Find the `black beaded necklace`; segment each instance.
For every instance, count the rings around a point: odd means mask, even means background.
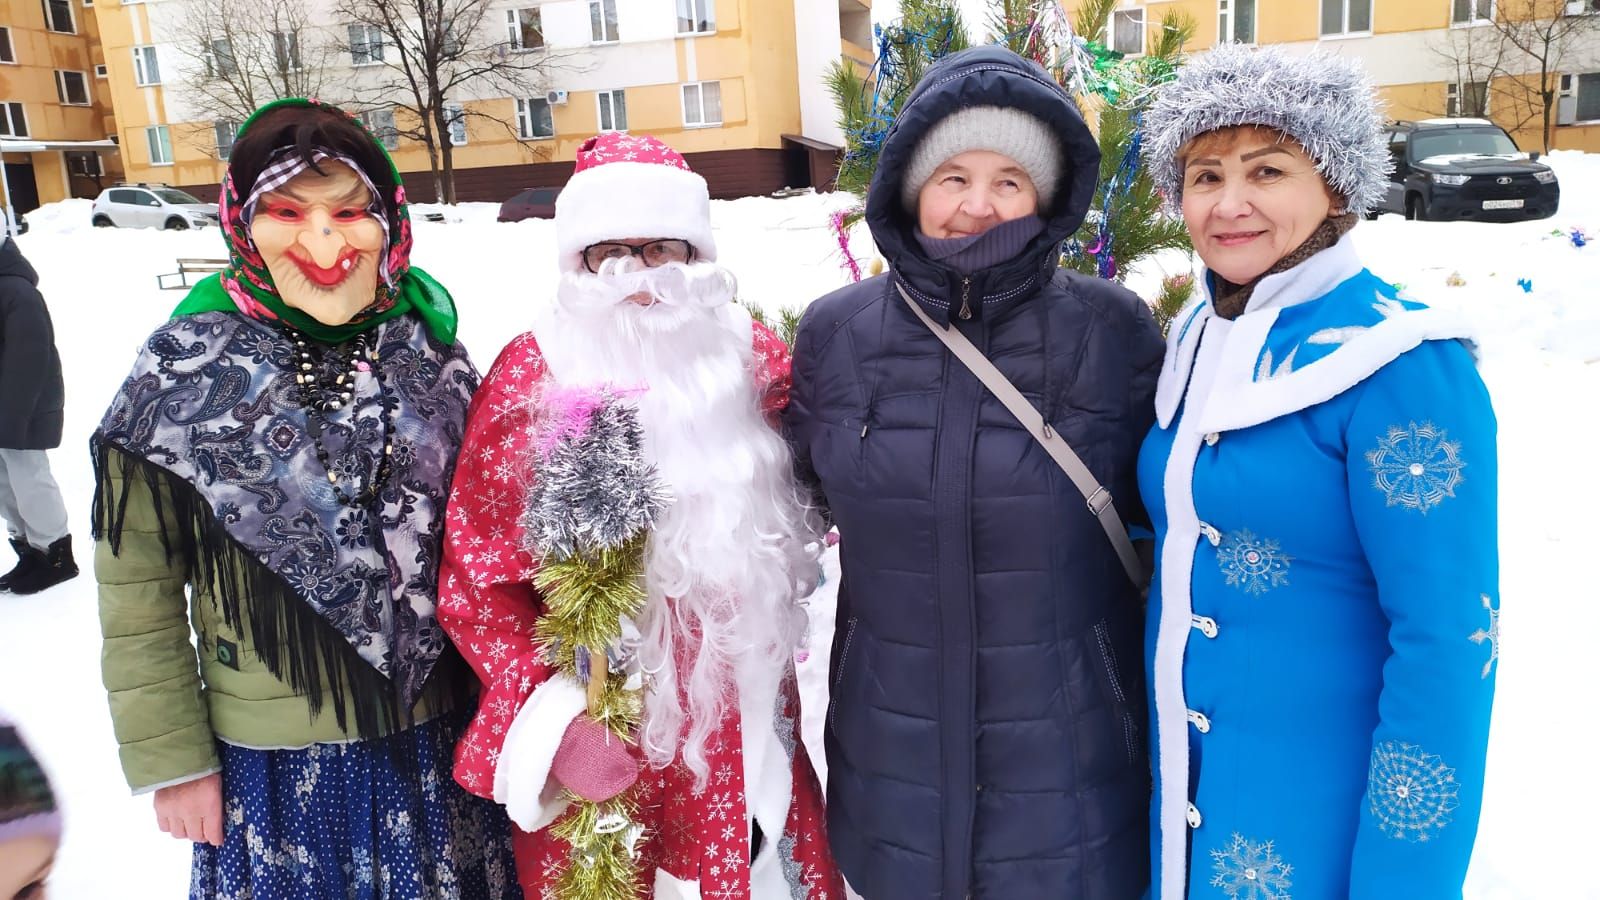
[[[388,394],[377,348],[369,345],[367,333],[362,333],[335,348],[313,343],[301,332],[290,328],[288,332],[295,349],[295,372],[301,403],[306,413],[308,428],[318,460],[324,468],[336,499],[346,507],[366,507],[375,501],[389,480],[392,470],[396,413],[398,405]],[[343,490],[323,440],[323,431],[328,415],[353,402],[356,376],[364,362],[376,379],[383,429],[383,446],[374,473],[353,498]],[[329,351],[342,352],[342,364],[330,368],[337,373],[331,383],[324,383],[322,377]]]

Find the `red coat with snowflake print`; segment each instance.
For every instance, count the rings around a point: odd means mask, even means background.
[[[554,673],[536,650],[534,625],[544,606],[531,582],[537,563],[520,545],[518,520],[528,481],[523,461],[529,458],[531,413],[528,400],[541,380],[550,376],[532,332],[519,336],[501,353],[473,400],[450,501],[441,578],[439,620],[484,682],[479,709],[456,749],[455,778],[471,793],[493,799],[496,767],[509,728],[530,696]],[[635,790],[646,831],[640,846],[641,897],[652,896],[663,875],[696,886],[706,900],[769,900],[770,891],[751,892],[751,857],[740,719],[737,703],[705,748],[712,778],[703,793],[694,791],[694,777],[679,761],[662,770],[645,769]],[[762,852],[775,843],[787,898],[845,900],[844,887],[827,847],[822,792],[799,736],[798,701],[791,669],[781,688],[777,732],[784,751],[773,764],[789,765],[793,783],[783,835],[764,834]],[[530,833],[518,830],[514,839],[520,880],[529,900],[554,897],[554,884],[568,862],[569,848],[546,828]],[[786,403],[790,381],[788,348],[768,328],[753,324],[753,366],[766,416],[773,421]]]

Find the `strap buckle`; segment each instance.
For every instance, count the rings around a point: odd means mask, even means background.
[[[1113,505],[1113,497],[1104,486],[1097,486],[1096,490],[1087,499],[1087,505],[1090,512],[1097,518],[1101,516],[1105,510]]]

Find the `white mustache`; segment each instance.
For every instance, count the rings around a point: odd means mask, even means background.
[[[669,263],[656,267],[646,267],[631,257],[605,261],[599,273],[571,272],[563,275],[558,288],[558,297],[565,308],[576,313],[602,313],[640,293],[648,294],[656,304],[683,309],[709,310],[731,302],[737,294],[737,280],[728,270],[710,262]]]

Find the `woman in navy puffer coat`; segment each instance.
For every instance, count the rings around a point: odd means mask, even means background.
[[[997,47],[953,54],[925,73],[886,139],[866,206],[869,225],[893,271],[822,297],[807,310],[795,343],[793,392],[786,423],[803,473],[840,529],[843,568],[826,735],[830,842],[848,881],[868,900],[963,898],[1130,900],[1147,886],[1148,766],[1144,759],[1139,595],[1081,494],[1034,439],[916,317],[896,289],[901,286],[937,323],[952,323],[988,356],[1083,459],[1126,517],[1143,520],[1133,475],[1139,442],[1153,422],[1152,399],[1164,347],[1148,308],[1123,288],[1056,268],[1058,246],[1080,225],[1095,188],[1098,147],[1068,97],[1039,67]]]

